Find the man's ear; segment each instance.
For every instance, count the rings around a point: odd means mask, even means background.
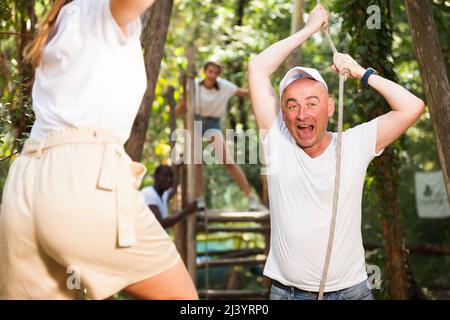
[[[285,113],[285,108],[283,106],[283,101],[281,101],[280,104],[280,109],[282,114],[282,118],[284,122],[285,121],[286,111]]]
[[[331,117],[333,116],[335,108],[334,98],[333,97],[329,97],[328,100],[328,116]]]
[[[283,95],[282,94],[279,104],[280,102],[280,109],[282,113],[282,117],[284,121],[285,111],[283,106],[284,104],[284,92]]]

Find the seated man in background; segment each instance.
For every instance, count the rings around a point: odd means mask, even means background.
[[[173,213],[169,215],[168,210],[168,202],[176,193],[178,182],[178,166],[174,170],[171,166],[165,165],[159,165],[154,172],[154,185],[142,189],[141,192],[144,196],[145,202],[149,207],[152,212],[153,212],[163,228],[171,227],[191,214],[197,212],[197,202],[194,201],[186,205],[181,211]]]

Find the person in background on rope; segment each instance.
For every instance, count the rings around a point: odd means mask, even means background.
[[[155,170],[153,175],[154,179],[154,185],[142,189],[141,192],[144,196],[145,202],[158,220],[163,228],[167,228],[171,227],[191,214],[195,213],[197,209],[197,202],[194,201],[186,205],[181,211],[172,213],[169,216],[168,203],[172,197],[176,194],[178,183],[178,175],[179,166],[175,166],[175,169],[167,165],[159,165]]]
[[[105,299],[123,290],[129,295],[139,299],[198,299],[196,288],[173,242],[146,205],[138,189],[145,171],[144,165],[132,161],[125,151],[124,144],[129,138],[133,123],[147,87],[145,66],[140,39],[142,28],[140,16],[153,4],[155,0],[52,0],[51,9],[25,52],[26,59],[36,67],[33,89],[33,109],[36,115],[36,120],[22,151],[10,167],[4,189],[0,214],[0,299],[36,299],[40,300],[83,299],[84,289],[90,299]]]
[[[329,14],[322,5],[317,5],[312,11],[304,28],[291,36],[270,46],[252,60],[248,67],[248,76],[252,105],[259,128],[263,131],[261,140],[266,157],[272,233],[269,254],[263,273],[273,280],[270,299],[317,299],[321,280],[329,234],[336,169],[336,133],[327,132],[328,119],[333,115],[335,107],[334,99],[329,96],[327,85],[317,70],[310,68],[297,67],[287,72],[280,84],[280,98],[271,85],[270,77],[295,49],[328,23]],[[415,123],[424,110],[424,102],[397,84],[374,73],[373,69],[362,67],[347,54],[334,54],[333,70],[337,71],[348,70],[350,77],[360,79],[374,89],[385,98],[392,110],[384,115],[345,131],[342,138],[342,155],[341,178],[335,234],[324,299],[373,299],[365,267],[365,258],[361,230],[361,211],[362,193],[366,170],[371,160],[382,153],[384,149]]]
[[[221,131],[221,119],[225,116],[228,102],[232,96],[244,97],[248,97],[249,93],[248,89],[244,89],[225,79],[221,78],[222,68],[219,64],[209,60],[205,65],[203,69],[205,75],[205,79],[195,79],[195,96],[194,101],[195,121],[201,121],[202,129],[202,136],[208,130],[217,130],[215,136],[211,138],[210,143],[214,142],[216,137],[222,141],[218,142],[223,146],[222,159],[218,160],[225,165],[225,167],[236,183],[248,198],[248,205],[250,210],[257,210],[257,202],[256,198],[251,192],[250,185],[243,171],[228,154],[226,146],[226,142]],[[184,97],[182,96],[176,110],[176,114],[179,115],[184,111],[186,104]],[[195,166],[201,181],[199,183],[203,184],[203,176],[200,164]]]

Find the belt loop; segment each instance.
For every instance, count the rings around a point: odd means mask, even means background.
[[[43,147],[44,149],[45,139],[41,139],[43,140],[40,140],[38,147],[36,151],[36,154],[37,158],[41,158],[43,149]]]
[[[94,129],[93,132],[94,137],[96,142],[96,144],[98,144],[98,140],[99,140],[97,129]]]
[[[100,175],[98,181],[97,186],[102,189],[112,191],[116,189],[117,179],[117,171],[114,150],[115,152],[114,145],[110,144],[104,144],[103,158],[100,171]]]

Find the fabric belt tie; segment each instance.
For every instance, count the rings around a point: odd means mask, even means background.
[[[25,143],[22,154],[35,154],[39,159],[45,150],[54,147],[69,144],[104,144],[104,150],[97,186],[98,189],[115,192],[118,240],[119,247],[131,247],[137,243],[134,218],[136,212],[130,209],[128,194],[130,189],[126,184],[120,181],[121,175],[127,174],[126,170],[130,170],[133,178],[132,185],[138,191],[143,178],[147,171],[146,167],[141,163],[132,161],[124,149],[123,145],[113,134],[106,131],[94,129],[82,129],[70,128],[70,129],[50,134],[47,138],[40,140],[32,139],[28,139]]]

